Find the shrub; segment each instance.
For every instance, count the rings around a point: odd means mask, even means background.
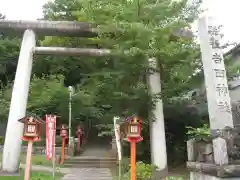
[[[156,171],[156,166],[150,164],[146,164],[141,161],[136,163],[136,179],[139,180],[147,180],[147,179],[151,180],[155,180],[153,176],[153,172]],[[122,163],[122,170],[123,174],[125,175],[122,176],[121,180],[130,180],[130,171],[129,160],[128,158],[128,163],[127,165],[127,160],[126,158],[124,163]],[[169,177],[164,178],[164,180],[185,180],[185,178],[181,177],[171,176],[167,176]],[[125,171],[126,170],[127,170],[127,172]],[[125,169],[123,168],[127,168]],[[124,173],[125,172],[126,172],[125,174]]]
[[[156,170],[156,167],[150,164],[146,164],[140,161],[136,163],[136,179],[139,180],[151,179],[154,171]],[[123,175],[122,180],[130,180],[130,170],[128,170],[128,172],[124,174],[124,177]]]
[[[196,139],[200,138],[209,137],[211,133],[210,134],[210,129],[208,124],[205,124],[201,127],[197,128],[189,127],[185,127],[188,129],[187,134],[191,140],[191,138],[196,138]]]
[[[130,164],[130,159],[128,158],[123,158],[121,162],[121,170],[122,174],[124,174],[128,172],[130,168],[129,162]]]
[[[0,145],[4,145],[4,143],[5,137],[4,136],[0,136]]]

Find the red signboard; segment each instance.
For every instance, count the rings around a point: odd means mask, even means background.
[[[54,151],[55,138],[56,126],[56,116],[48,115],[46,115],[46,157],[48,160],[52,159]]]

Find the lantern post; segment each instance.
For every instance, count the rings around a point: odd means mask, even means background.
[[[24,123],[24,133],[22,137],[22,141],[23,140],[28,142],[28,145],[26,159],[26,165],[25,169],[24,180],[30,180],[31,161],[32,157],[32,153],[33,143],[36,142],[40,141],[40,128],[41,124],[44,124],[44,121],[38,118],[36,118],[32,116],[28,117],[24,117],[18,121]]]
[[[65,144],[67,137],[67,129],[68,129],[65,124],[62,124],[61,127],[60,131],[60,135],[62,139],[62,144],[61,153],[61,157],[60,164],[63,164],[64,163],[65,153]]]
[[[82,130],[80,124],[79,126],[78,124],[76,132],[78,140],[77,151],[79,154],[80,152],[81,138]]]
[[[85,126],[81,125],[81,144],[84,145],[85,143],[85,134],[84,127]]]
[[[131,175],[131,180],[136,180],[136,143],[137,143],[143,140],[143,138],[141,136],[141,123],[139,121],[137,116],[133,116],[128,123],[127,139],[130,144],[131,152],[130,156],[130,160],[131,170],[130,169]]]

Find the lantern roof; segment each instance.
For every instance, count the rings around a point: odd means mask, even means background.
[[[64,129],[69,130],[67,129],[71,129],[65,124],[62,124],[55,129],[60,130],[62,129],[62,125],[64,125]]]
[[[128,123],[132,122],[139,123],[143,123],[142,119],[138,116],[134,114],[134,115],[128,117],[124,120]]]
[[[17,121],[24,123],[24,122],[28,119],[32,117],[34,121],[35,120],[37,123],[41,124],[44,124],[46,122],[40,118],[40,117],[33,113],[28,112],[25,114],[27,115]]]

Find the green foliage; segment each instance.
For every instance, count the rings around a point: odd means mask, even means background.
[[[144,180],[148,178],[152,178],[153,174],[153,173],[156,169],[156,167],[152,165],[143,163],[143,162],[140,161],[136,163],[136,179],[139,180]],[[125,174],[123,175],[122,180],[130,180],[130,170]]]
[[[98,136],[113,136],[114,134],[114,129],[113,124],[100,124],[96,125],[96,126],[98,130],[99,131]]]
[[[144,163],[140,161],[136,163],[137,172],[136,173],[137,178],[135,179],[139,180],[152,179],[153,177],[154,171],[156,171],[156,166],[155,166],[148,164]],[[130,180],[130,159],[128,158],[123,158],[121,162],[121,168],[122,176],[121,180]],[[163,179],[166,180],[185,180],[188,178],[184,178],[180,176],[169,176]],[[118,177],[114,178],[117,179],[118,179]]]
[[[52,180],[52,175],[51,173],[35,172],[31,172],[31,175],[30,180]],[[1,177],[0,175],[0,180],[15,180],[24,179],[24,172],[22,172],[24,171],[20,172],[20,176],[3,176]],[[62,174],[56,173],[56,177],[55,178],[56,180],[60,180],[62,176]]]
[[[156,169],[156,167],[152,165],[143,163],[144,162],[137,162],[136,165],[137,170],[136,173],[137,179],[141,180],[139,179],[151,178],[153,174],[153,173]]]
[[[211,135],[210,133],[210,129],[208,124],[204,124],[202,127],[196,128],[191,127],[187,127],[188,130],[187,135],[189,135],[189,138],[202,138],[207,137]]]
[[[4,145],[4,140],[5,140],[4,136],[0,136],[0,145]]]
[[[3,33],[0,33],[0,55],[1,53],[0,60],[0,89],[1,89],[9,83],[7,82],[12,82],[12,81],[14,77],[17,64],[18,56],[19,52],[19,48],[20,40],[19,38],[13,35],[9,34],[7,35]],[[5,19],[5,16],[0,13],[0,19]]]
[[[122,174],[124,174],[128,172],[130,168],[130,163],[129,165],[130,161],[130,158],[128,158],[124,157],[121,162],[121,170]]]
[[[111,124],[113,116],[128,116],[134,113],[138,113],[146,121],[148,121],[150,111],[155,103],[150,98],[162,98],[165,104],[171,104],[171,97],[179,97],[191,88],[192,84],[192,74],[201,67],[200,59],[196,58],[199,54],[199,47],[194,41],[194,37],[177,37],[176,33],[181,29],[189,27],[194,20],[198,12],[199,2],[198,0],[189,3],[185,0],[180,1],[164,0],[157,1],[145,0],[57,0],[47,3],[44,7],[44,19],[49,20],[72,20],[89,22],[94,31],[98,33],[98,37],[92,38],[47,37],[38,43],[44,46],[88,47],[95,48],[111,48],[114,56],[106,57],[68,57],[46,56],[36,57],[33,68],[34,75],[32,79],[28,106],[28,110],[42,116],[47,113],[52,113],[61,116],[61,122],[67,122],[68,116],[68,97],[67,86],[71,85],[75,87],[76,91],[73,97],[73,110],[72,108],[73,119],[80,119],[84,121],[91,119],[100,124]],[[153,70],[161,72],[161,76],[162,94],[150,95],[147,80],[149,73],[149,64],[147,59],[151,57],[156,57],[159,67]],[[5,120],[7,115],[11,93],[11,85],[4,87],[0,95],[0,116],[6,117],[1,119]],[[144,141],[140,145],[140,149],[137,156],[146,156],[149,160],[149,138],[148,125],[144,129]],[[9,54],[14,55],[16,51],[8,47],[4,50]],[[111,134],[112,130],[109,128],[105,128],[102,135]],[[169,113],[177,119],[174,115],[178,113]],[[7,44],[4,39],[2,43]],[[175,144],[172,140],[170,144]]]
[[[66,81],[70,82],[69,77],[75,78],[75,83],[79,83],[95,95],[95,103],[94,107],[100,109],[104,106],[110,108],[101,111],[104,121],[110,121],[104,116],[109,115],[123,114],[128,115],[132,113],[137,112],[146,117],[148,116],[148,110],[151,109],[152,104],[150,100],[146,78],[148,70],[148,65],[147,58],[155,56],[161,64],[163,89],[162,97],[168,98],[182,93],[189,87],[190,77],[197,67],[194,57],[199,47],[194,43],[192,38],[175,38],[173,41],[173,33],[189,25],[196,16],[199,3],[195,1],[193,4],[187,5],[186,1],[181,1],[172,3],[172,0],[155,2],[146,0],[121,1],[103,0],[105,1],[93,0],[84,1],[74,0],[70,2],[65,0],[56,0],[48,3],[44,7],[44,18],[55,20],[69,20],[86,21],[90,23],[94,30],[98,32],[99,36],[95,38],[84,39],[82,38],[47,38],[41,43],[45,45],[61,45],[75,47],[96,47],[110,48],[115,55],[114,57],[94,58],[65,58],[47,57],[44,61],[45,67],[49,67],[50,73],[64,73]]]

